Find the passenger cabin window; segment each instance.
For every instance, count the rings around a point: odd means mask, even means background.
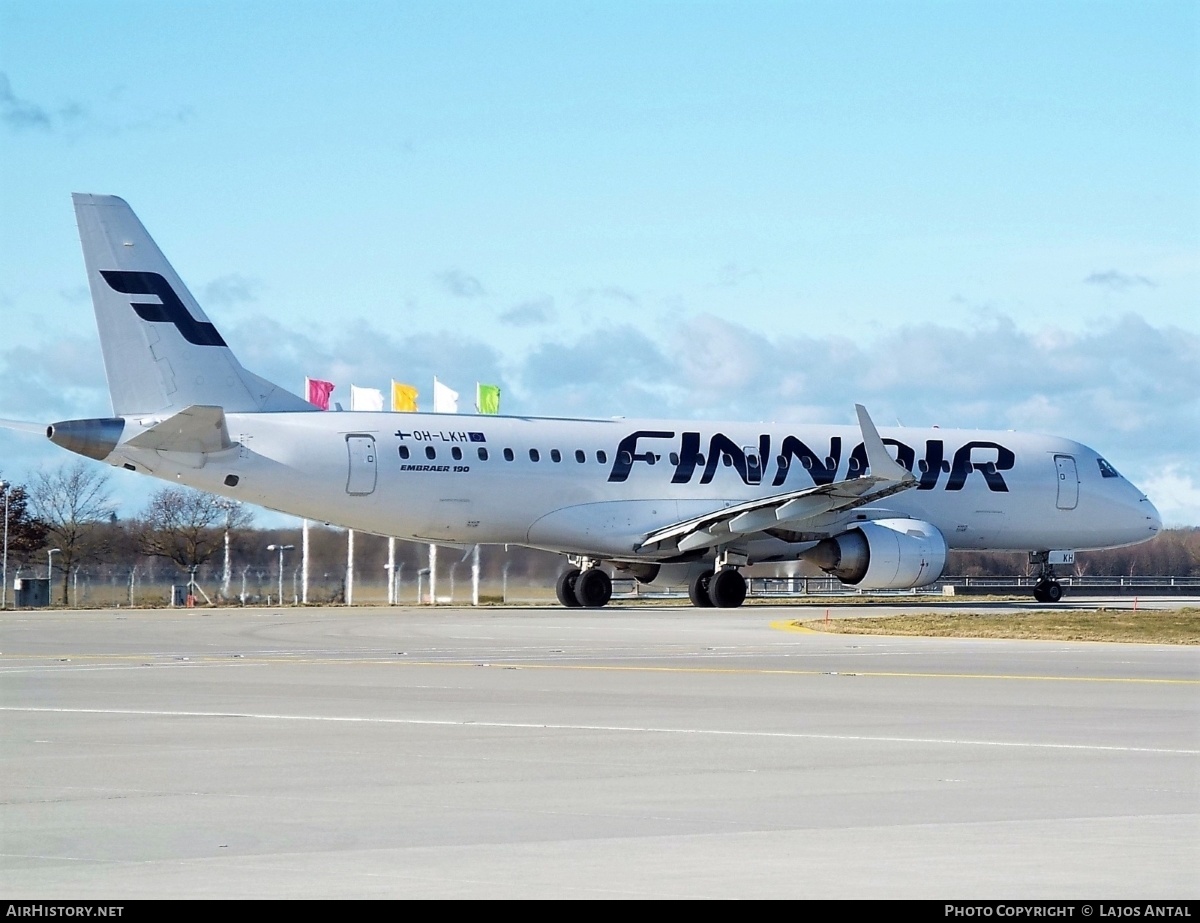
[[[556,463],[561,462],[561,452],[557,449],[552,449],[550,455],[552,461]]]
[[[432,446],[427,446],[425,452],[427,458],[431,460],[436,459],[436,449]]]
[[[607,464],[607,457],[606,452],[602,450],[598,450],[596,454],[597,460],[600,464]]]
[[[669,460],[671,465],[678,466],[679,462],[679,458],[678,453],[673,451],[669,455]]]
[[[454,446],[451,450],[452,454],[452,458],[455,460],[462,460],[462,451],[460,447]]]
[[[488,452],[487,448],[483,447],[478,447],[478,456],[481,461],[485,461],[488,460]]]
[[[505,460],[510,462],[514,460],[514,454],[512,448],[504,448],[503,453]]]
[[[577,463],[585,463],[586,459],[585,453],[581,450],[577,450],[574,452]]]
[[[1115,468],[1103,458],[1097,458],[1097,462],[1102,476],[1104,478],[1119,478],[1120,476]]]
[[[536,449],[529,449],[529,457],[532,462],[538,462],[540,459],[540,452]]]
[[[401,445],[398,450],[400,459],[408,459],[410,456],[410,452],[408,446]]]

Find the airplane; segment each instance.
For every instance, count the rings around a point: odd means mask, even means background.
[[[1095,451],[1078,442],[1055,436],[936,428],[878,430],[863,405],[855,405],[857,426],[324,411],[244,368],[125,201],[114,196],[75,193],[73,199],[111,396],[112,416],[54,422],[45,432],[55,445],[106,464],[291,514],[379,535],[466,548],[481,544],[513,544],[565,554],[568,566],[556,580],[556,597],[566,607],[602,608],[613,595],[609,569],[647,584],[686,585],[696,607],[737,608],[746,598],[745,566],[799,562],[863,590],[917,588],[939,580],[950,549],[1024,551],[1039,572],[1033,595],[1040,602],[1058,602],[1063,593],[1054,568],[1073,563],[1075,551],[1137,544],[1158,534],[1162,519],[1150,500]]]

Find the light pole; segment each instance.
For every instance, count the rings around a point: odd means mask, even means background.
[[[53,589],[53,555],[62,551],[58,548],[54,548],[47,551],[48,559],[48,572],[47,576],[48,584],[48,600],[52,605]]]
[[[241,506],[241,502],[224,498],[219,498],[213,502],[217,508],[224,510],[225,514],[224,547],[224,563],[222,579],[222,596],[227,599],[229,594],[231,575],[230,536],[231,521],[234,510]]]
[[[267,551],[278,551],[279,559],[279,574],[278,578],[279,596],[279,605],[283,606],[283,558],[286,551],[294,549],[294,545],[272,544],[267,546]]]
[[[7,607],[7,568],[8,546],[9,494],[10,483],[0,480],[0,489],[3,493],[4,503],[3,548],[3,576],[0,585],[0,610]]]

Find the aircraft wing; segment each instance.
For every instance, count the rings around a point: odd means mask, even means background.
[[[855,405],[866,451],[869,475],[763,497],[710,512],[650,533],[638,549],[649,550],[668,542],[675,543],[679,553],[717,545],[745,536],[778,528],[796,531],[803,522],[828,513],[843,512],[908,489],[917,483],[916,477],[891,458],[865,408],[861,405]]]

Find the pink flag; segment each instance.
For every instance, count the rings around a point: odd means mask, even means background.
[[[306,378],[306,400],[323,410],[328,410],[330,396],[335,387],[332,382],[316,379]]]

